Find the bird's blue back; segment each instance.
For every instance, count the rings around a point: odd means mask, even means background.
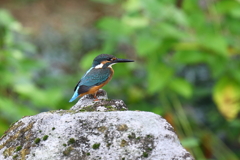
[[[83,85],[91,87],[92,86],[97,86],[101,84],[107,80],[111,74],[111,69],[109,68],[102,69],[104,68],[98,69],[92,68],[80,81],[79,86]]]
[[[86,73],[81,79],[76,86],[74,90],[75,91],[70,101],[68,102],[71,102],[75,100],[80,94],[88,91],[91,87],[100,85],[101,84],[105,82],[109,77],[112,73],[112,72],[110,68],[104,68],[96,69],[92,67]]]

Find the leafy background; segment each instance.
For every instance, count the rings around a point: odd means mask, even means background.
[[[240,2],[236,0],[193,0],[189,1],[183,0],[87,0],[83,1],[73,0],[69,1],[57,0],[19,0],[11,1],[1,0],[0,5],[0,128],[0,134],[7,130],[10,124],[24,116],[37,114],[49,110],[68,109],[75,103],[68,103],[75,85],[80,78],[91,65],[93,57],[102,53],[112,54],[121,58],[135,59],[135,63],[114,65],[115,73],[114,78],[104,89],[108,91],[109,98],[123,99],[131,110],[151,111],[164,117],[174,126],[183,146],[189,150],[197,160],[236,160],[240,158],[240,121],[239,117],[240,103],[240,20]]]

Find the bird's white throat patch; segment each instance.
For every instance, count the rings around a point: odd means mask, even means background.
[[[104,64],[102,63],[98,64],[96,67],[95,65],[95,69],[97,69],[102,68]],[[112,65],[116,64],[117,63],[113,63],[111,64],[107,67],[112,68]]]
[[[117,63],[113,63],[111,64],[107,67],[112,68],[112,65],[116,64]]]
[[[99,64],[96,66],[95,65],[95,69],[102,68],[103,66],[103,64],[101,63]]]

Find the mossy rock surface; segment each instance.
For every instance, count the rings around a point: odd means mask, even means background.
[[[47,160],[51,159],[56,160],[85,160],[94,159],[111,160],[126,159],[157,160],[161,159],[194,160],[191,156],[181,145],[177,136],[174,131],[173,127],[164,119],[160,116],[150,112],[128,111],[122,111],[122,109],[128,110],[126,106],[121,100],[116,100],[100,99],[97,103],[85,96],[78,103],[69,110],[62,110],[46,112],[33,116],[24,117],[10,127],[8,131],[0,139],[0,160]],[[103,106],[111,110],[101,111],[97,110]],[[84,107],[94,109],[87,111],[82,111]]]
[[[34,116],[24,118],[15,123],[0,140],[0,160],[7,160],[15,159],[19,160],[23,159],[30,160],[46,160],[50,159],[59,160],[77,159],[86,160],[93,159],[97,157],[103,159],[112,160],[125,158],[126,159],[141,159],[158,160],[159,156],[163,159],[183,159],[192,160],[191,156],[181,145],[171,125],[158,115],[148,112],[126,111],[96,112],[85,112],[54,111],[42,113]],[[55,130],[51,130],[54,126]]]

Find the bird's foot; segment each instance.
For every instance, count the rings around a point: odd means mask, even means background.
[[[93,95],[94,99],[93,101],[99,101],[99,100],[96,95],[97,95],[97,92]]]
[[[103,99],[108,99],[106,91],[105,91],[101,89],[96,92],[92,94],[90,94],[86,97],[88,97],[88,99],[90,99],[95,102],[98,101],[102,100]]]
[[[100,99],[96,98],[92,101],[100,101],[98,100]]]

